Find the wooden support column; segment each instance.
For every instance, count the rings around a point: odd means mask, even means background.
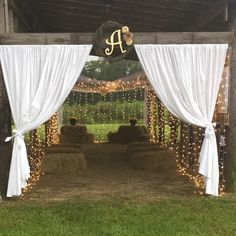
[[[5,143],[5,141],[4,141],[6,137],[11,135],[11,115],[10,108],[6,91],[1,68],[0,69],[0,193],[2,197],[4,197],[6,192],[8,179],[8,175],[11,157],[11,147],[10,143]],[[6,21],[6,17],[7,15],[5,11],[5,6],[6,0],[0,0],[0,31],[1,33],[5,33],[8,28],[9,28],[8,21]]]
[[[13,33],[14,31],[14,14],[12,9],[10,7],[9,12],[9,33]]]
[[[230,91],[229,96],[230,94],[229,111],[229,125],[226,130],[227,134],[226,138],[226,142],[227,148],[226,147],[227,156],[225,166],[226,164],[226,191],[235,192],[236,190],[236,41],[234,40],[232,51],[231,65],[230,86]]]
[[[230,20],[229,29],[233,30],[234,32],[234,38],[232,46],[232,51],[230,69],[230,80],[229,103],[229,125],[226,130],[227,133],[226,138],[226,152],[227,154],[225,163],[226,167],[226,172],[225,170],[226,176],[226,191],[235,192],[236,190],[236,5],[234,2],[234,4],[230,6]]]

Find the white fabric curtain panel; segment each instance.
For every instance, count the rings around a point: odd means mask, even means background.
[[[212,120],[216,101],[224,65],[227,52],[228,45],[222,44],[200,44],[198,45],[135,45],[135,48],[144,70],[157,95],[170,112],[183,121],[206,128],[204,140],[201,149],[199,161],[200,162],[199,173],[205,177],[206,193],[217,196],[218,194],[219,177],[218,156],[216,139],[214,129],[214,124],[212,124]]]
[[[26,148],[24,140],[24,133],[36,128],[45,122],[57,111],[68,95],[79,77],[93,45],[58,45],[36,46],[22,45],[20,46],[0,46],[0,58],[6,87],[13,117],[16,129],[13,131],[14,135],[6,139],[7,142],[14,138],[13,150],[8,183],[7,197],[17,196],[21,195],[21,189],[27,186],[27,180],[30,176],[30,170],[28,162]]]

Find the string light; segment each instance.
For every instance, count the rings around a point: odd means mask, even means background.
[[[58,144],[59,142],[59,124],[58,113],[55,113],[46,123],[46,146],[49,147],[53,144]]]
[[[188,124],[181,122],[181,136],[179,142],[179,144],[176,149],[177,159],[177,170],[180,175],[182,175],[187,176],[194,185],[195,187],[195,193],[198,194],[203,195],[204,193],[204,182],[202,176],[198,174],[198,170],[199,166],[198,160],[200,152],[201,145],[203,138],[203,131],[204,129]]]
[[[157,134],[157,98],[155,92],[152,90],[148,90],[146,94],[147,94],[147,100],[146,98],[147,104],[147,128],[149,135],[149,139],[151,143],[157,143],[158,139]]]
[[[28,184],[26,188],[23,189],[23,193],[21,197],[23,197],[25,192],[27,192],[31,190],[34,185],[36,185],[39,180],[41,175],[43,174],[40,167],[41,167],[41,162],[43,158],[45,155],[45,146],[42,141],[37,131],[38,130],[32,130],[30,133],[30,140],[27,146],[28,152],[27,150],[28,156],[28,158],[31,172],[30,173],[30,179],[28,180]]]
[[[169,113],[169,122],[170,132],[169,139],[169,143],[168,145],[174,150],[176,150],[178,143],[179,126],[179,120],[171,113]]]
[[[91,93],[102,93],[100,94],[105,95],[108,93],[112,92],[127,91],[146,87],[148,83],[146,77],[143,73],[137,73],[134,75],[128,76],[122,79],[120,79],[113,81],[104,81],[88,78],[84,78],[80,79],[73,89],[75,91]]]
[[[90,131],[95,134],[95,142],[107,142],[107,136],[109,123],[118,125],[114,126],[116,125],[111,126],[112,130],[120,124],[129,124],[129,117],[135,117],[139,120],[139,124],[143,124],[143,106],[142,102],[143,96],[143,88],[138,89],[132,89],[125,91],[120,91],[110,92],[105,95],[101,95],[100,93],[81,92],[75,91],[76,95],[69,95],[62,109],[63,113],[63,120],[67,121],[72,114],[78,119],[78,124],[82,125],[99,124],[94,131]],[[90,114],[92,110],[94,115]],[[140,104],[135,102],[140,101]]]
[[[160,100],[158,98],[157,102],[158,112],[158,141],[161,146],[165,147],[165,123],[164,119],[165,115],[165,110],[164,106]]]

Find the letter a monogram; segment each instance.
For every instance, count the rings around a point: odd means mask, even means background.
[[[110,41],[108,40],[110,39],[106,39],[105,43],[106,41],[106,45],[107,44],[111,46],[111,48],[106,48],[105,50],[105,54],[109,56],[110,55],[113,53],[114,47],[115,45],[119,45],[121,52],[121,53],[125,53],[127,51],[123,49],[122,45],[121,34],[121,30],[119,29],[115,31],[111,34]],[[119,40],[115,41],[115,35],[117,35],[117,39]]]

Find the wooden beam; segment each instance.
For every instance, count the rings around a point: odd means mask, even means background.
[[[51,22],[50,18],[54,18],[53,22],[56,24],[64,19],[63,22],[72,21],[75,25],[80,22],[72,19],[80,17],[85,19],[89,17],[98,19],[102,23],[104,20],[104,9],[93,8],[77,7],[73,7],[73,10],[70,9],[69,6],[65,7],[66,6],[60,7],[54,7],[49,4],[45,13],[45,7],[39,4],[37,8],[37,12],[41,15],[45,15],[45,20]],[[134,9],[130,14],[128,9],[124,10],[112,10],[109,14],[109,19],[114,20],[120,21],[122,20],[128,22],[137,22],[137,24],[144,24],[148,25],[152,24],[154,28],[154,26],[160,23],[170,23],[176,25],[183,25],[185,28],[186,21],[190,19],[188,16],[176,17],[170,15],[166,15],[163,11],[153,15],[149,14],[138,13]]]
[[[2,0],[0,0],[0,32],[3,32],[1,33],[5,32],[6,27],[5,22],[5,17],[3,16],[5,16],[4,1]]]
[[[37,32],[39,31],[40,32],[42,31],[42,27],[39,22],[31,8],[27,3],[26,1],[21,1],[9,0],[9,5],[10,7],[14,12],[18,19],[23,25],[26,31]],[[28,19],[29,18],[31,19]]]
[[[216,18],[216,16],[220,15],[221,14],[225,11],[225,0],[218,0],[216,3],[212,4],[212,6],[205,12],[201,15],[199,17],[195,22],[190,24],[185,30],[186,31],[195,31],[200,28],[204,27],[209,22]]]
[[[134,32],[134,43],[139,44],[185,44],[216,43],[231,43],[232,38],[234,33],[230,32],[164,32],[160,33],[152,32]],[[93,44],[94,40],[94,33],[17,33],[15,34],[0,34],[0,44],[5,45],[14,45],[35,44],[39,45],[50,44]]]
[[[198,3],[188,0],[188,2],[185,0],[181,2],[166,1],[160,0],[151,1],[135,0],[134,1],[130,0],[131,1],[123,0],[112,0],[112,4],[111,9],[113,6],[117,6],[119,5],[125,7],[123,8],[131,9],[135,7],[137,7],[143,9],[153,9],[153,11],[158,11],[161,9],[165,11],[170,9],[175,11],[176,13],[177,11],[184,12],[199,12],[199,9],[203,9],[205,7],[210,5],[209,2],[203,1],[199,1]],[[62,2],[60,2],[57,0],[48,0],[44,1],[40,0],[30,0],[30,2],[37,4],[54,5],[54,7],[61,6],[61,7],[70,6],[70,8],[72,8],[78,3],[80,3],[76,0],[66,0]],[[99,6],[104,8],[105,10],[106,4],[101,1],[97,2],[93,0],[88,0],[87,3],[91,5],[92,8],[94,8],[94,4],[96,4],[95,7]]]
[[[69,21],[64,21],[59,24],[55,23],[57,22],[61,22],[59,18],[53,16],[47,17],[46,18],[41,20],[41,24],[46,25],[47,31],[48,32],[64,32],[66,29],[66,32],[88,32],[88,29],[95,32],[99,26],[103,23],[102,18],[102,17],[90,15],[85,17],[70,17]],[[166,25],[164,21],[164,23],[160,22],[156,25],[152,22],[148,22],[144,21],[141,19],[124,18],[122,20],[116,17],[112,17],[112,21],[117,21],[123,25],[127,25],[127,22],[129,22],[129,26],[131,30],[131,31],[135,31],[136,27],[137,27],[142,30],[149,31],[153,30],[158,31],[172,31],[175,27],[175,25],[171,24],[172,23]],[[61,29],[58,31],[56,30]]]
[[[33,11],[31,7],[28,3],[28,1],[20,1],[20,2],[22,5],[22,9],[24,9],[25,13],[31,17],[32,21],[33,32],[43,32],[43,28],[38,19],[36,16],[35,12]],[[10,0],[13,1],[18,1],[16,0]]]
[[[27,20],[21,9],[20,10],[14,0],[10,0],[9,3],[10,8],[12,9],[14,13],[18,18],[18,19],[24,26],[26,30],[27,31],[31,29],[31,25],[30,24]]]
[[[61,3],[43,2],[41,1],[33,4],[37,10],[40,10],[48,15],[51,13],[48,13],[52,11],[59,16],[64,14],[73,15],[89,15],[87,14],[97,16],[101,13],[104,17],[105,11],[104,4],[96,3],[95,2],[91,3],[85,0],[79,1],[69,3]],[[114,15],[122,17],[128,16],[132,18],[132,17],[136,17],[140,16],[140,18],[150,19],[158,21],[158,19],[161,19],[166,16],[165,20],[176,21],[182,19],[186,21],[193,18],[193,16],[190,11],[190,13],[181,14],[173,10],[165,10],[164,12],[162,8],[154,10],[156,11],[151,10],[147,10],[143,7],[138,8],[137,6],[131,4],[127,7],[127,3],[125,4],[116,4],[118,5],[113,4],[109,13],[111,17]],[[129,10],[132,6],[132,12]],[[47,12],[45,12],[45,8],[47,8]]]
[[[14,14],[12,9],[10,7],[9,12],[9,33],[13,33],[14,31]]]
[[[5,29],[6,33],[10,33],[9,22],[9,11],[8,4],[8,0],[4,0],[4,8],[5,22]]]

